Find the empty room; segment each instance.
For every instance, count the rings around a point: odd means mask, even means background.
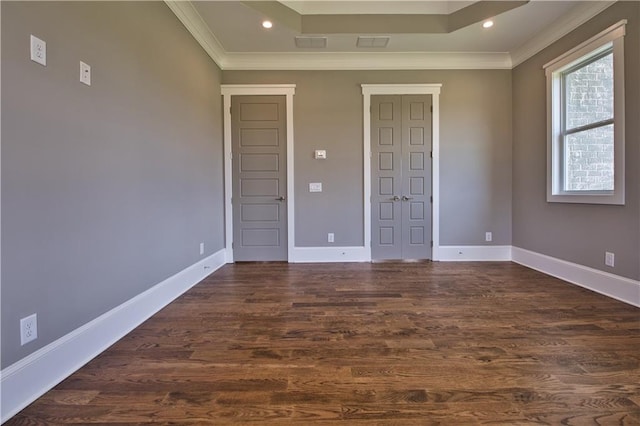
[[[2,1],[1,8],[0,423],[7,425],[74,424],[152,424],[545,425],[640,425],[640,1],[307,1]]]

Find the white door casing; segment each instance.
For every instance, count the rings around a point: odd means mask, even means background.
[[[277,85],[221,85],[221,92],[223,100],[224,134],[224,154],[225,220],[225,243],[226,263],[234,262],[232,245],[233,241],[232,177],[232,132],[231,109],[231,97],[235,95],[286,95],[287,134],[286,139],[287,146],[286,150],[287,164],[287,215],[288,221],[287,225],[288,243],[287,249],[289,262],[293,257],[293,251],[295,238],[294,213],[294,156],[293,111],[293,98],[296,86],[292,84],[281,84]]]
[[[421,94],[432,95],[433,108],[432,123],[432,194],[433,198],[432,209],[432,237],[433,241],[432,260],[440,260],[439,247],[439,96],[442,84],[362,84],[363,102],[364,170],[364,244],[367,258],[371,260],[371,111],[371,95],[402,95]]]

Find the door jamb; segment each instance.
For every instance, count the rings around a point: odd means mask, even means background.
[[[225,254],[227,263],[233,263],[233,221],[232,198],[232,140],[231,117],[231,97],[238,95],[286,95],[286,122],[287,134],[286,138],[287,148],[287,172],[287,256],[289,263],[292,259],[295,239],[294,212],[294,150],[293,115],[293,97],[295,90],[296,84],[285,84],[253,85],[243,84],[241,85],[221,85],[221,93],[223,97],[224,141],[224,176],[225,228]]]
[[[363,102],[364,167],[364,240],[366,256],[371,260],[371,95],[404,95],[419,94],[432,95],[433,114],[432,115],[432,195],[433,199],[432,208],[432,238],[433,242],[432,253],[432,260],[436,261],[440,259],[439,247],[439,138],[440,134],[439,119],[439,96],[442,84],[362,84]]]

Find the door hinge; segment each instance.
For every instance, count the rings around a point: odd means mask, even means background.
[[[430,202],[433,203],[433,196],[430,196]]]
[[[430,112],[433,113],[433,106],[430,107]]]
[[[430,246],[433,247],[433,241],[430,241]]]
[[[434,152],[430,151],[430,158],[433,158],[433,153]]]
[[[234,242],[232,242],[231,244],[232,250],[234,247]]]

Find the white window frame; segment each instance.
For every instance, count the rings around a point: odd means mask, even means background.
[[[547,122],[548,134],[547,157],[547,202],[624,205],[625,199],[624,141],[625,137],[624,64],[624,40],[626,20],[622,20],[543,66],[547,82]],[[563,138],[562,109],[564,105],[561,80],[563,72],[591,59],[609,48],[613,49],[614,115],[614,189],[610,191],[579,190],[575,191],[565,191],[563,187],[564,166],[563,155]]]

